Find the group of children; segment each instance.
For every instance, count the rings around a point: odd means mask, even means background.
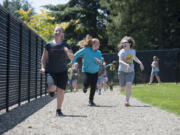
[[[101,53],[99,49],[100,45],[99,39],[91,37],[92,36],[88,35],[82,40],[77,43],[82,48],[74,54],[72,53],[71,48],[69,44],[63,40],[64,38],[64,30],[60,27],[56,27],[54,31],[54,40],[46,44],[43,53],[41,61],[41,73],[46,73],[47,77],[47,83],[48,89],[50,96],[54,96],[56,89],[58,93],[57,100],[57,108],[56,113],[60,116],[64,116],[61,110],[62,104],[64,97],[64,90],[66,89],[66,85],[68,80],[68,70],[67,65],[71,65],[72,66],[71,70],[69,67],[69,72],[71,72],[70,76],[71,78],[69,82],[72,86],[72,90],[77,91],[77,81],[79,72],[78,67],[78,63],[76,63],[77,58],[82,57],[82,71],[84,76],[83,81],[83,92],[86,93],[89,86],[90,86],[89,101],[89,106],[97,106],[94,102],[94,96],[97,87],[100,93],[102,88],[102,87],[106,87],[106,82],[112,91],[113,89],[113,85],[114,77],[116,73],[116,63],[114,60],[110,65],[106,65]],[[124,36],[121,40],[118,46],[120,50],[118,54],[119,58],[118,76],[120,88],[121,91],[126,90],[125,106],[129,106],[129,101],[131,93],[131,88],[134,77],[134,67],[133,60],[139,64],[141,70],[143,71],[144,67],[141,61],[136,57],[136,53],[133,47],[136,44],[133,38],[128,36]],[[153,68],[149,85],[152,83],[154,74],[157,78],[160,84],[160,78],[158,78],[158,60],[156,57],[156,61],[152,62],[152,68]],[[66,58],[67,57],[72,61],[68,64]]]
[[[100,96],[101,94],[101,89],[104,88],[104,90],[108,89],[109,86],[111,92],[113,89],[113,85],[116,72],[116,61],[114,61],[110,64],[106,65],[105,60],[104,62],[104,58],[102,58],[102,64],[100,65],[99,72],[98,80],[97,85],[97,91]]]
[[[116,70],[116,61],[114,61],[111,63],[107,65],[106,64],[103,57],[102,58],[102,62],[99,66],[98,78],[97,85],[96,89],[99,95],[101,95],[101,89],[105,88],[104,89],[105,92],[109,87],[110,91],[114,90],[113,89],[114,79],[115,78]],[[72,93],[73,92],[77,92],[78,90],[77,84],[79,75],[79,70],[78,66],[79,66],[77,62],[72,65],[72,66],[68,68],[68,81],[69,87]]]
[[[78,90],[78,86],[77,85],[79,74],[79,67],[78,69],[79,65],[77,62],[75,63],[70,67],[68,69],[68,83],[70,87],[71,93],[72,91],[77,92]]]

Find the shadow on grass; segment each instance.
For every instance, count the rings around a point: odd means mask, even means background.
[[[6,113],[0,115],[0,134],[2,134],[7,131],[11,129],[16,126],[16,125],[20,123],[30,116],[34,114],[36,112],[42,108],[56,97],[52,98],[48,96],[44,96],[27,103],[26,103],[20,106],[13,109]]]

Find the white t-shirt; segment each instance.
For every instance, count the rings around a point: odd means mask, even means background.
[[[134,67],[133,60],[136,54],[135,50],[133,49],[125,50],[127,49],[121,49],[118,54],[119,58],[120,56],[124,62],[130,65],[131,69],[132,70],[128,70],[127,68],[128,67],[123,64],[120,64],[119,62],[119,66],[118,71],[129,72],[134,72]]]
[[[152,72],[159,72],[159,68],[158,63],[157,61],[153,61],[152,64],[152,65],[156,67],[152,68]]]

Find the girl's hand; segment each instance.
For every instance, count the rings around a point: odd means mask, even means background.
[[[127,70],[130,71],[131,71],[131,68],[129,64],[127,66]]]
[[[100,65],[100,61],[101,62],[98,58],[94,57],[95,61],[97,61]]]
[[[67,65],[68,67],[72,67],[72,64],[68,63]]]
[[[40,71],[41,75],[43,73],[45,73],[45,68],[41,68]]]
[[[144,69],[144,66],[141,62],[140,67],[141,71],[145,70]]]

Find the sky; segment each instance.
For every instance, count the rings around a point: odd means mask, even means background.
[[[50,4],[56,5],[59,4],[65,4],[70,0],[28,0],[28,2],[33,6],[31,7],[35,8],[35,12],[40,13],[40,7],[42,10],[42,7],[40,6]],[[3,2],[3,0],[0,0],[0,4],[4,3]]]

